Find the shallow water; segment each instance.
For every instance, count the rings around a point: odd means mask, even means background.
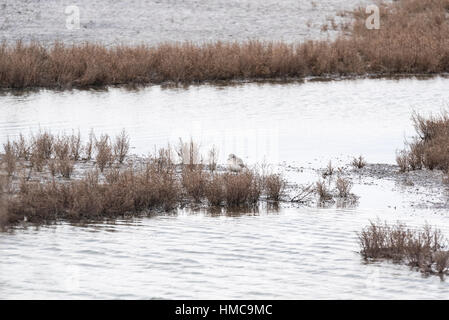
[[[182,211],[177,214],[81,226],[64,223],[54,226],[20,228],[9,233],[0,233],[0,298],[237,298],[313,298],[376,298],[386,299],[445,298],[449,297],[449,283],[436,276],[426,277],[406,266],[383,262],[365,264],[359,255],[356,232],[376,218],[392,222],[400,220],[412,226],[420,227],[427,221],[449,235],[449,216],[446,209],[412,207],[414,194],[390,181],[379,183],[363,183],[354,185],[354,192],[361,197],[355,208],[311,208],[283,205],[277,213],[262,208],[259,213],[229,216]],[[204,149],[213,144],[219,148],[222,158],[232,151],[250,162],[281,162],[312,167],[326,164],[329,159],[346,164],[352,155],[363,154],[369,162],[394,163],[395,150],[402,147],[404,138],[413,134],[410,118],[413,109],[424,113],[440,111],[449,100],[448,79],[436,78],[428,80],[367,80],[278,84],[248,84],[236,86],[193,86],[187,89],[166,89],[156,86],[134,91],[116,88],[105,91],[83,91],[57,92],[44,90],[20,95],[6,94],[0,96],[0,140],[43,127],[55,132],[79,128],[85,137],[92,126],[96,132],[118,133],[124,126],[128,131],[136,154],[151,152],[155,147],[177,142],[178,137],[199,141]],[[303,180],[306,172],[287,173],[293,179]]]
[[[0,142],[5,142],[8,136],[12,138],[20,133],[36,132],[39,128],[48,128],[55,133],[79,129],[86,139],[91,128],[97,133],[118,134],[124,127],[130,135],[134,153],[143,154],[154,151],[155,147],[178,144],[180,136],[185,141],[191,138],[200,145],[205,157],[209,148],[215,145],[223,162],[229,153],[235,153],[248,162],[297,162],[301,164],[338,158],[348,159],[361,154],[371,163],[394,163],[396,150],[403,147],[405,138],[414,134],[411,118],[413,110],[423,113],[438,112],[449,103],[449,79],[436,78],[428,80],[407,79],[399,80],[374,79],[280,84],[248,84],[233,86],[192,86],[187,89],[165,89],[159,86],[155,86],[133,91],[113,87],[106,91],[81,91],[77,90],[61,92],[43,90],[21,95],[6,94],[0,97]]]
[[[0,298],[88,298],[137,299],[170,298],[203,299],[224,298],[346,299],[448,298],[449,284],[436,276],[425,277],[405,266],[386,263],[365,264],[357,252],[356,232],[373,216],[395,221],[398,216],[386,211],[289,208],[277,213],[264,213],[234,217],[219,216],[213,217],[199,213],[138,219],[131,221],[119,221],[115,224],[101,224],[84,227],[65,225],[18,230],[13,234],[0,234],[1,251],[0,272]],[[418,216],[401,217],[407,224],[420,226],[424,219],[443,228],[446,235],[449,230],[448,217],[424,213]]]

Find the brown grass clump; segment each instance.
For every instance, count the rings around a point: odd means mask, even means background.
[[[209,150],[208,166],[209,170],[213,173],[216,170],[217,166],[218,154],[218,150],[217,150],[214,145],[211,150]]]
[[[33,166],[27,176],[14,171],[8,178],[11,183],[7,194],[0,192],[0,201],[2,205],[0,212],[0,220],[7,224],[26,220],[37,223],[54,221],[60,219],[99,219],[158,210],[169,211],[186,204],[198,203],[209,207],[224,206],[234,209],[238,207],[243,208],[256,205],[262,196],[274,201],[280,200],[285,183],[280,175],[264,175],[255,170],[246,169],[240,172],[217,171],[216,164],[214,169],[195,161],[200,156],[197,146],[192,142],[188,144],[187,163],[177,164],[173,161],[171,148],[161,149],[154,155],[114,166],[110,165],[114,160],[112,148],[108,135],[102,135],[95,141],[96,163],[82,160],[82,151],[87,149],[82,143],[79,134],[53,136],[47,132],[41,132],[31,138],[30,160],[20,159],[22,168]],[[124,131],[115,143],[116,148],[122,143],[129,144],[129,139]],[[19,153],[14,142],[9,142],[5,148],[5,152]],[[76,178],[72,178],[75,163],[84,161]],[[114,149],[116,155],[125,157],[128,147]],[[41,161],[40,170],[46,165],[49,171],[38,172],[37,160]],[[20,136],[17,145],[28,145],[27,140]],[[0,177],[7,176],[6,171],[2,168]],[[91,138],[87,145],[93,143]],[[0,156],[5,160],[5,155]]]
[[[264,188],[266,193],[269,200],[279,201],[281,197],[286,185],[285,181],[281,175],[279,174],[270,174],[264,177]]]
[[[84,158],[87,160],[91,160],[92,158],[92,153],[94,149],[95,136],[92,128],[91,131],[89,133],[89,138],[87,143],[85,147],[84,148],[86,157]]]
[[[16,169],[17,158],[16,156],[15,149],[12,143],[8,140],[3,146],[4,150],[4,154],[2,158],[2,164],[3,162],[8,176],[12,176],[14,173]]]
[[[257,173],[250,170],[245,170],[238,173],[227,173],[223,174],[223,179],[225,190],[225,199],[227,206],[232,207],[240,206],[245,205],[252,205],[256,204],[259,200],[262,192],[262,188],[261,177]]]
[[[412,118],[417,135],[412,142],[407,144],[405,149],[399,152],[396,160],[401,172],[426,168],[431,170],[438,169],[449,172],[449,117],[446,111],[436,116],[431,115],[427,118],[415,113]]]
[[[400,172],[403,172],[401,173],[408,171],[408,154],[404,151],[400,151],[396,156],[396,161],[399,167]]]
[[[74,163],[81,160],[91,160],[94,148],[96,152],[96,161],[102,172],[106,166],[111,165],[116,157],[118,163],[122,164],[128,153],[130,142],[128,135],[124,129],[116,139],[115,144],[111,147],[109,136],[105,135],[96,140],[92,130],[86,145],[83,145],[80,132],[70,134],[54,135],[47,131],[40,131],[35,135],[31,135],[29,139],[20,134],[17,140],[4,144],[4,155],[2,158],[5,163],[6,171],[13,172],[17,160],[29,161],[31,168],[38,172],[42,172],[46,164],[53,177],[58,173],[69,179],[73,171]]]
[[[124,129],[123,129],[119,135],[117,136],[114,144],[113,147],[115,158],[120,164],[122,164],[126,157],[128,153],[130,146],[130,140],[128,135]]]
[[[32,168],[39,172],[43,170],[46,161],[50,159],[54,151],[54,147],[55,137],[49,132],[45,131],[43,132],[39,131],[37,135],[31,137],[31,145],[30,150],[31,148],[30,159]]]
[[[177,177],[175,165],[172,161],[170,151],[166,150],[161,150],[158,157],[151,158],[145,169],[144,174],[138,179],[137,190],[139,195],[137,203],[139,203],[138,207],[143,205],[147,208],[155,207],[159,207],[165,210],[170,210],[176,207],[182,194],[181,185]]]
[[[56,171],[61,174],[64,178],[70,179],[74,169],[74,161],[67,157],[67,158],[58,159],[56,163]],[[53,168],[52,169],[50,164],[50,170],[54,169]],[[52,174],[53,176],[53,171]]]
[[[112,47],[89,43],[69,46],[57,43],[47,48],[38,43],[25,44],[20,41],[14,44],[0,44],[0,88],[53,87],[82,87],[124,84],[139,84],[160,83],[168,81],[186,83],[225,80],[290,78],[333,75],[341,76],[375,74],[380,75],[403,74],[429,74],[449,72],[449,22],[447,18],[449,0],[399,0],[380,4],[380,30],[368,30],[364,24],[368,16],[363,6],[345,14],[353,16],[353,21],[342,28],[342,33],[335,40],[309,41],[297,44],[278,42],[249,41],[241,43],[220,41],[202,44],[184,43],[165,43],[152,47],[144,45],[130,47],[119,45]]]
[[[6,178],[2,176],[0,176],[0,228],[7,224],[8,220],[8,211],[6,197]]]
[[[331,161],[329,161],[328,165],[322,175],[323,178],[325,178],[329,176],[332,176],[334,172],[334,167],[332,165]]]
[[[194,168],[185,166],[184,165],[181,176],[182,184],[188,196],[192,197],[198,203],[205,195],[205,191],[207,186],[208,174],[203,170],[203,166],[199,166]]]
[[[57,159],[65,159],[70,157],[71,152],[70,137],[68,136],[61,136],[63,137],[59,137],[55,138],[54,145],[53,144],[54,157]]]
[[[225,200],[226,192],[223,175],[219,174],[212,174],[207,182],[205,190],[205,196],[208,202],[211,206],[218,206],[222,205]]]
[[[338,192],[338,196],[342,198],[348,198],[351,194],[352,185],[351,181],[340,176],[338,176],[336,182],[336,188]]]
[[[55,177],[58,171],[57,164],[57,160],[53,159],[50,159],[47,163],[47,165],[52,177]]]
[[[324,181],[317,181],[316,183],[315,190],[318,196],[320,201],[323,202],[329,201],[333,199],[333,196],[329,189],[326,185],[326,182]]]
[[[359,241],[361,248],[361,253],[364,258],[385,259],[390,259],[398,262],[402,261],[413,267],[418,267],[421,271],[431,273],[445,273],[449,265],[449,256],[448,252],[442,250],[447,246],[447,242],[438,229],[434,229],[427,225],[420,230],[411,229],[404,225],[399,223],[395,225],[388,225],[387,223],[371,222],[371,224],[363,229],[358,235]]]
[[[79,180],[72,180],[66,183],[54,181],[41,183],[22,180],[17,196],[10,203],[10,209],[16,222],[25,216],[28,221],[35,222],[67,218],[71,219],[78,218],[112,217],[129,213],[137,213],[145,210],[161,208],[167,210],[174,208],[180,199],[180,186],[176,176],[174,166],[160,166],[160,159],[150,159],[144,169],[139,171],[129,168],[122,171],[113,168],[105,174],[105,182],[100,182],[99,173],[95,171],[87,173],[85,177]]]
[[[37,135],[32,137],[33,139],[32,145],[33,150],[33,154],[35,154],[37,158],[38,157],[44,160],[46,160],[50,159],[54,150],[54,146],[55,138],[50,132],[45,131],[43,132],[39,131]]]
[[[433,254],[433,259],[435,262],[435,267],[437,272],[441,274],[443,273],[447,273],[448,272],[449,264],[449,251],[438,251]]]
[[[77,134],[75,134],[73,133],[70,137],[70,158],[74,160],[74,161],[78,161],[80,159],[82,150],[81,136],[79,130]]]
[[[17,140],[13,142],[14,148],[15,151],[18,158],[21,159],[28,161],[30,159],[31,151],[32,146],[31,145],[25,138],[22,134],[20,134],[18,140]]]
[[[178,147],[176,151],[180,159],[182,164],[186,166],[189,170],[193,170],[201,161],[200,159],[199,146],[191,139],[189,143],[184,142],[180,138]]]
[[[112,149],[112,148],[109,141],[109,137],[106,133],[105,135],[101,135],[101,136],[95,143],[96,153],[97,151],[96,158],[96,163],[101,172],[103,172],[106,166],[111,164],[113,160]]]
[[[351,164],[352,164],[353,167],[357,169],[361,169],[365,167],[366,165],[367,164],[365,159],[360,155],[358,158],[354,158]]]

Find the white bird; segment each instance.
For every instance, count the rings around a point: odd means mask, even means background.
[[[230,154],[228,157],[227,161],[228,169],[233,172],[240,172],[245,166],[242,160],[234,155],[235,154]]]

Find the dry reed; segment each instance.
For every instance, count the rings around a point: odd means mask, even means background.
[[[420,230],[412,229],[400,223],[393,225],[383,224],[379,222],[371,222],[371,224],[363,229],[358,235],[362,255],[364,258],[383,259],[389,259],[399,262],[404,262],[413,267],[419,268],[421,271],[431,273],[445,273],[449,265],[449,253],[443,249],[447,246],[447,242],[439,230],[426,225]]]
[[[12,143],[8,140],[3,146],[4,150],[4,154],[2,158],[0,163],[4,163],[5,168],[8,176],[12,176],[14,173],[16,169],[17,163],[17,159],[13,143]]]
[[[329,201],[333,199],[333,196],[326,184],[326,181],[318,181],[316,182],[315,191],[318,196],[320,201],[323,202]]]
[[[365,167],[366,165],[367,164],[365,159],[360,155],[358,158],[353,158],[353,159],[352,163],[351,163],[353,167],[357,169],[361,169]]]
[[[438,169],[449,172],[449,117],[447,112],[443,112],[437,116],[431,115],[427,118],[415,113],[412,117],[417,136],[413,138],[412,142],[406,144],[406,148],[398,153],[396,160],[401,172],[426,168],[431,170]]]
[[[97,151],[96,159],[96,163],[99,168],[101,172],[103,172],[105,167],[108,165],[112,164],[113,158],[112,152],[112,148],[109,141],[109,137],[106,133],[105,135],[101,135],[101,136],[95,143],[96,153]]]
[[[192,142],[186,145],[187,149],[180,153],[180,158],[187,163],[176,164],[171,149],[162,149],[147,158],[139,158],[136,163],[132,161],[112,166],[114,148],[117,163],[124,160],[129,148],[129,139],[124,130],[117,139],[114,147],[109,144],[109,135],[102,135],[95,142],[96,162],[87,162],[82,159],[82,151],[90,153],[81,141],[80,134],[54,136],[47,131],[31,137],[30,142],[21,135],[16,142],[8,143],[6,151],[10,150],[15,156],[21,148],[13,147],[31,144],[32,148],[30,160],[20,159],[24,167],[30,165],[36,167],[35,158],[42,162],[42,171],[45,163],[48,167],[48,171],[29,173],[28,178],[13,172],[11,179],[16,181],[9,197],[0,196],[2,202],[1,220],[13,223],[25,220],[37,223],[62,219],[99,219],[128,214],[136,214],[156,210],[169,211],[187,203],[201,203],[210,207],[223,206],[230,208],[255,206],[263,196],[274,201],[280,200],[285,183],[281,175],[264,175],[247,168],[237,173],[216,170],[200,163],[195,163],[200,156],[198,147]],[[75,163],[84,162],[83,169],[78,171],[76,179],[71,179]],[[87,146],[94,142],[92,134]],[[98,169],[92,171],[94,164]]]
[[[6,190],[5,192],[6,186],[6,178],[2,176],[0,176],[0,228],[4,228],[2,227],[7,224],[9,218],[8,215],[8,209],[7,205],[8,205],[6,198]]]
[[[130,145],[130,140],[128,135],[124,129],[123,129],[119,135],[116,138],[115,142],[113,146],[114,154],[117,161],[121,164],[122,164],[126,157],[129,151]]]
[[[267,198],[271,200],[278,201],[280,200],[284,190],[286,186],[285,180],[283,178],[280,174],[270,174],[265,177],[264,178],[264,185],[265,191],[267,195]]]
[[[374,74],[381,75],[404,74],[429,74],[449,72],[449,22],[446,17],[449,9],[449,0],[400,0],[380,4],[380,17],[381,25],[379,30],[368,30],[364,24],[368,16],[362,7],[346,14],[354,19],[335,40],[308,41],[298,44],[275,42],[248,41],[243,43],[218,41],[213,43],[198,44],[188,43],[164,43],[152,47],[144,45],[129,47],[120,45],[112,47],[89,43],[68,46],[58,42],[48,48],[38,43],[26,44],[20,41],[14,44],[4,43],[0,45],[0,88],[53,87],[82,87],[127,84],[139,84],[160,83],[168,81],[185,83],[226,80],[290,78],[333,75],[341,76]]]
[[[352,185],[351,181],[340,176],[338,176],[336,182],[336,188],[338,192],[338,196],[342,198],[348,198],[351,194]]]

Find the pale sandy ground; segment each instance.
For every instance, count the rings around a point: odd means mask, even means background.
[[[340,11],[351,9],[361,4],[367,4],[368,0],[322,0],[318,1],[304,0],[263,0],[129,0],[125,1],[97,0],[93,1],[85,0],[0,0],[0,39],[9,41],[22,40],[26,41],[35,40],[48,44],[58,40],[68,43],[77,43],[85,41],[100,42],[109,45],[120,43],[129,44],[142,42],[152,44],[169,41],[189,41],[198,42],[222,40],[229,41],[255,39],[294,42],[310,39],[334,37],[337,31],[321,32],[321,26],[326,23],[330,24],[330,19],[335,18],[336,24],[344,20],[336,14]],[[68,16],[64,10],[70,5],[78,5],[80,16],[80,30],[68,30],[65,23]]]

